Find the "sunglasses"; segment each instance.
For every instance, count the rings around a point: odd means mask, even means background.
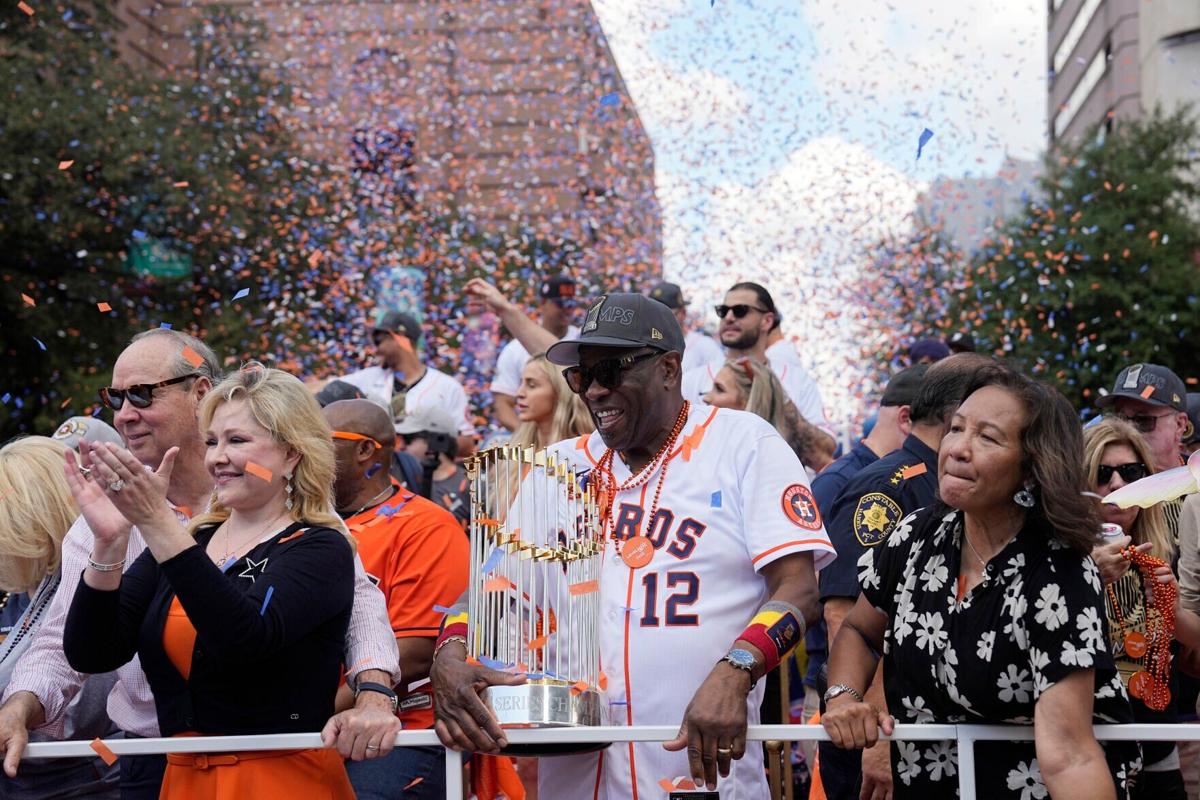
[[[383,449],[384,446],[377,440],[371,437],[361,434],[344,431],[336,430],[331,432],[331,437],[336,440],[361,441],[368,441],[374,444],[377,449]]]
[[[594,380],[606,389],[611,390],[620,386],[624,378],[624,373],[643,361],[649,360],[662,355],[664,351],[653,352],[602,360],[590,367],[573,366],[563,369],[562,373],[570,389],[577,394],[584,394]]]
[[[189,379],[201,377],[199,373],[191,373],[171,379],[151,384],[138,384],[122,389],[107,387],[100,389],[99,394],[101,399],[105,406],[112,410],[117,411],[121,409],[127,399],[135,407],[141,409],[149,408],[153,401],[153,393],[156,389],[178,384]]]
[[[1106,485],[1110,482],[1114,472],[1120,475],[1124,483],[1131,483],[1146,477],[1148,473],[1146,465],[1140,462],[1132,462],[1115,466],[1101,465],[1097,468],[1097,484],[1101,486]]]
[[[1118,417],[1132,424],[1142,433],[1150,433],[1154,431],[1159,420],[1168,417],[1175,416],[1169,412],[1167,413],[1158,415],[1144,414],[1129,416],[1117,414]]]
[[[724,304],[715,306],[716,313],[719,319],[724,319],[728,313],[732,311],[736,319],[742,319],[752,310],[762,313],[771,313],[769,310],[746,304],[727,305]]]

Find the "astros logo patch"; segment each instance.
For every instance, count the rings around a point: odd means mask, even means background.
[[[782,506],[788,518],[798,526],[806,529],[816,531],[822,529],[822,522],[819,510],[809,488],[801,484],[794,484],[786,488],[782,496]]]
[[[891,498],[882,493],[872,492],[861,497],[854,514],[854,529],[857,540],[865,547],[873,547],[886,539],[893,527],[903,516],[901,509]]]

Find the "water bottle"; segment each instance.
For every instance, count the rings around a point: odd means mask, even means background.
[[[1121,526],[1113,523],[1104,523],[1101,525],[1100,538],[1106,542],[1110,542],[1125,535]]]

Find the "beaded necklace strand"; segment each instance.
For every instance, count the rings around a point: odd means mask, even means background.
[[[1148,630],[1150,637],[1148,643],[1137,631],[1125,636],[1125,651],[1132,657],[1136,657],[1134,653],[1144,648],[1147,670],[1136,673],[1131,677],[1128,685],[1129,693],[1140,699],[1152,710],[1163,711],[1170,701],[1169,677],[1172,658],[1170,647],[1175,631],[1175,605],[1178,591],[1173,583],[1157,583],[1153,572],[1158,568],[1167,565],[1163,560],[1129,546],[1121,554],[1137,568],[1145,584],[1151,586],[1152,606],[1158,613],[1157,623],[1152,631]],[[1123,626],[1124,622],[1118,607],[1118,622]],[[1110,599],[1115,602],[1115,595],[1109,586]]]

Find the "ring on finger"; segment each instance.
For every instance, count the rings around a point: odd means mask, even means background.
[[[119,492],[123,489],[125,485],[125,481],[119,478],[118,479],[108,484],[108,489],[115,493]]]
[[[377,745],[375,745],[369,744],[365,746],[365,749],[369,751],[376,751],[380,749],[381,748]]]
[[[79,466],[78,469],[80,473],[84,478],[88,478],[93,470],[89,467]]]
[[[718,755],[726,756],[731,755],[733,751],[732,747],[720,748],[719,746],[716,750]]]

